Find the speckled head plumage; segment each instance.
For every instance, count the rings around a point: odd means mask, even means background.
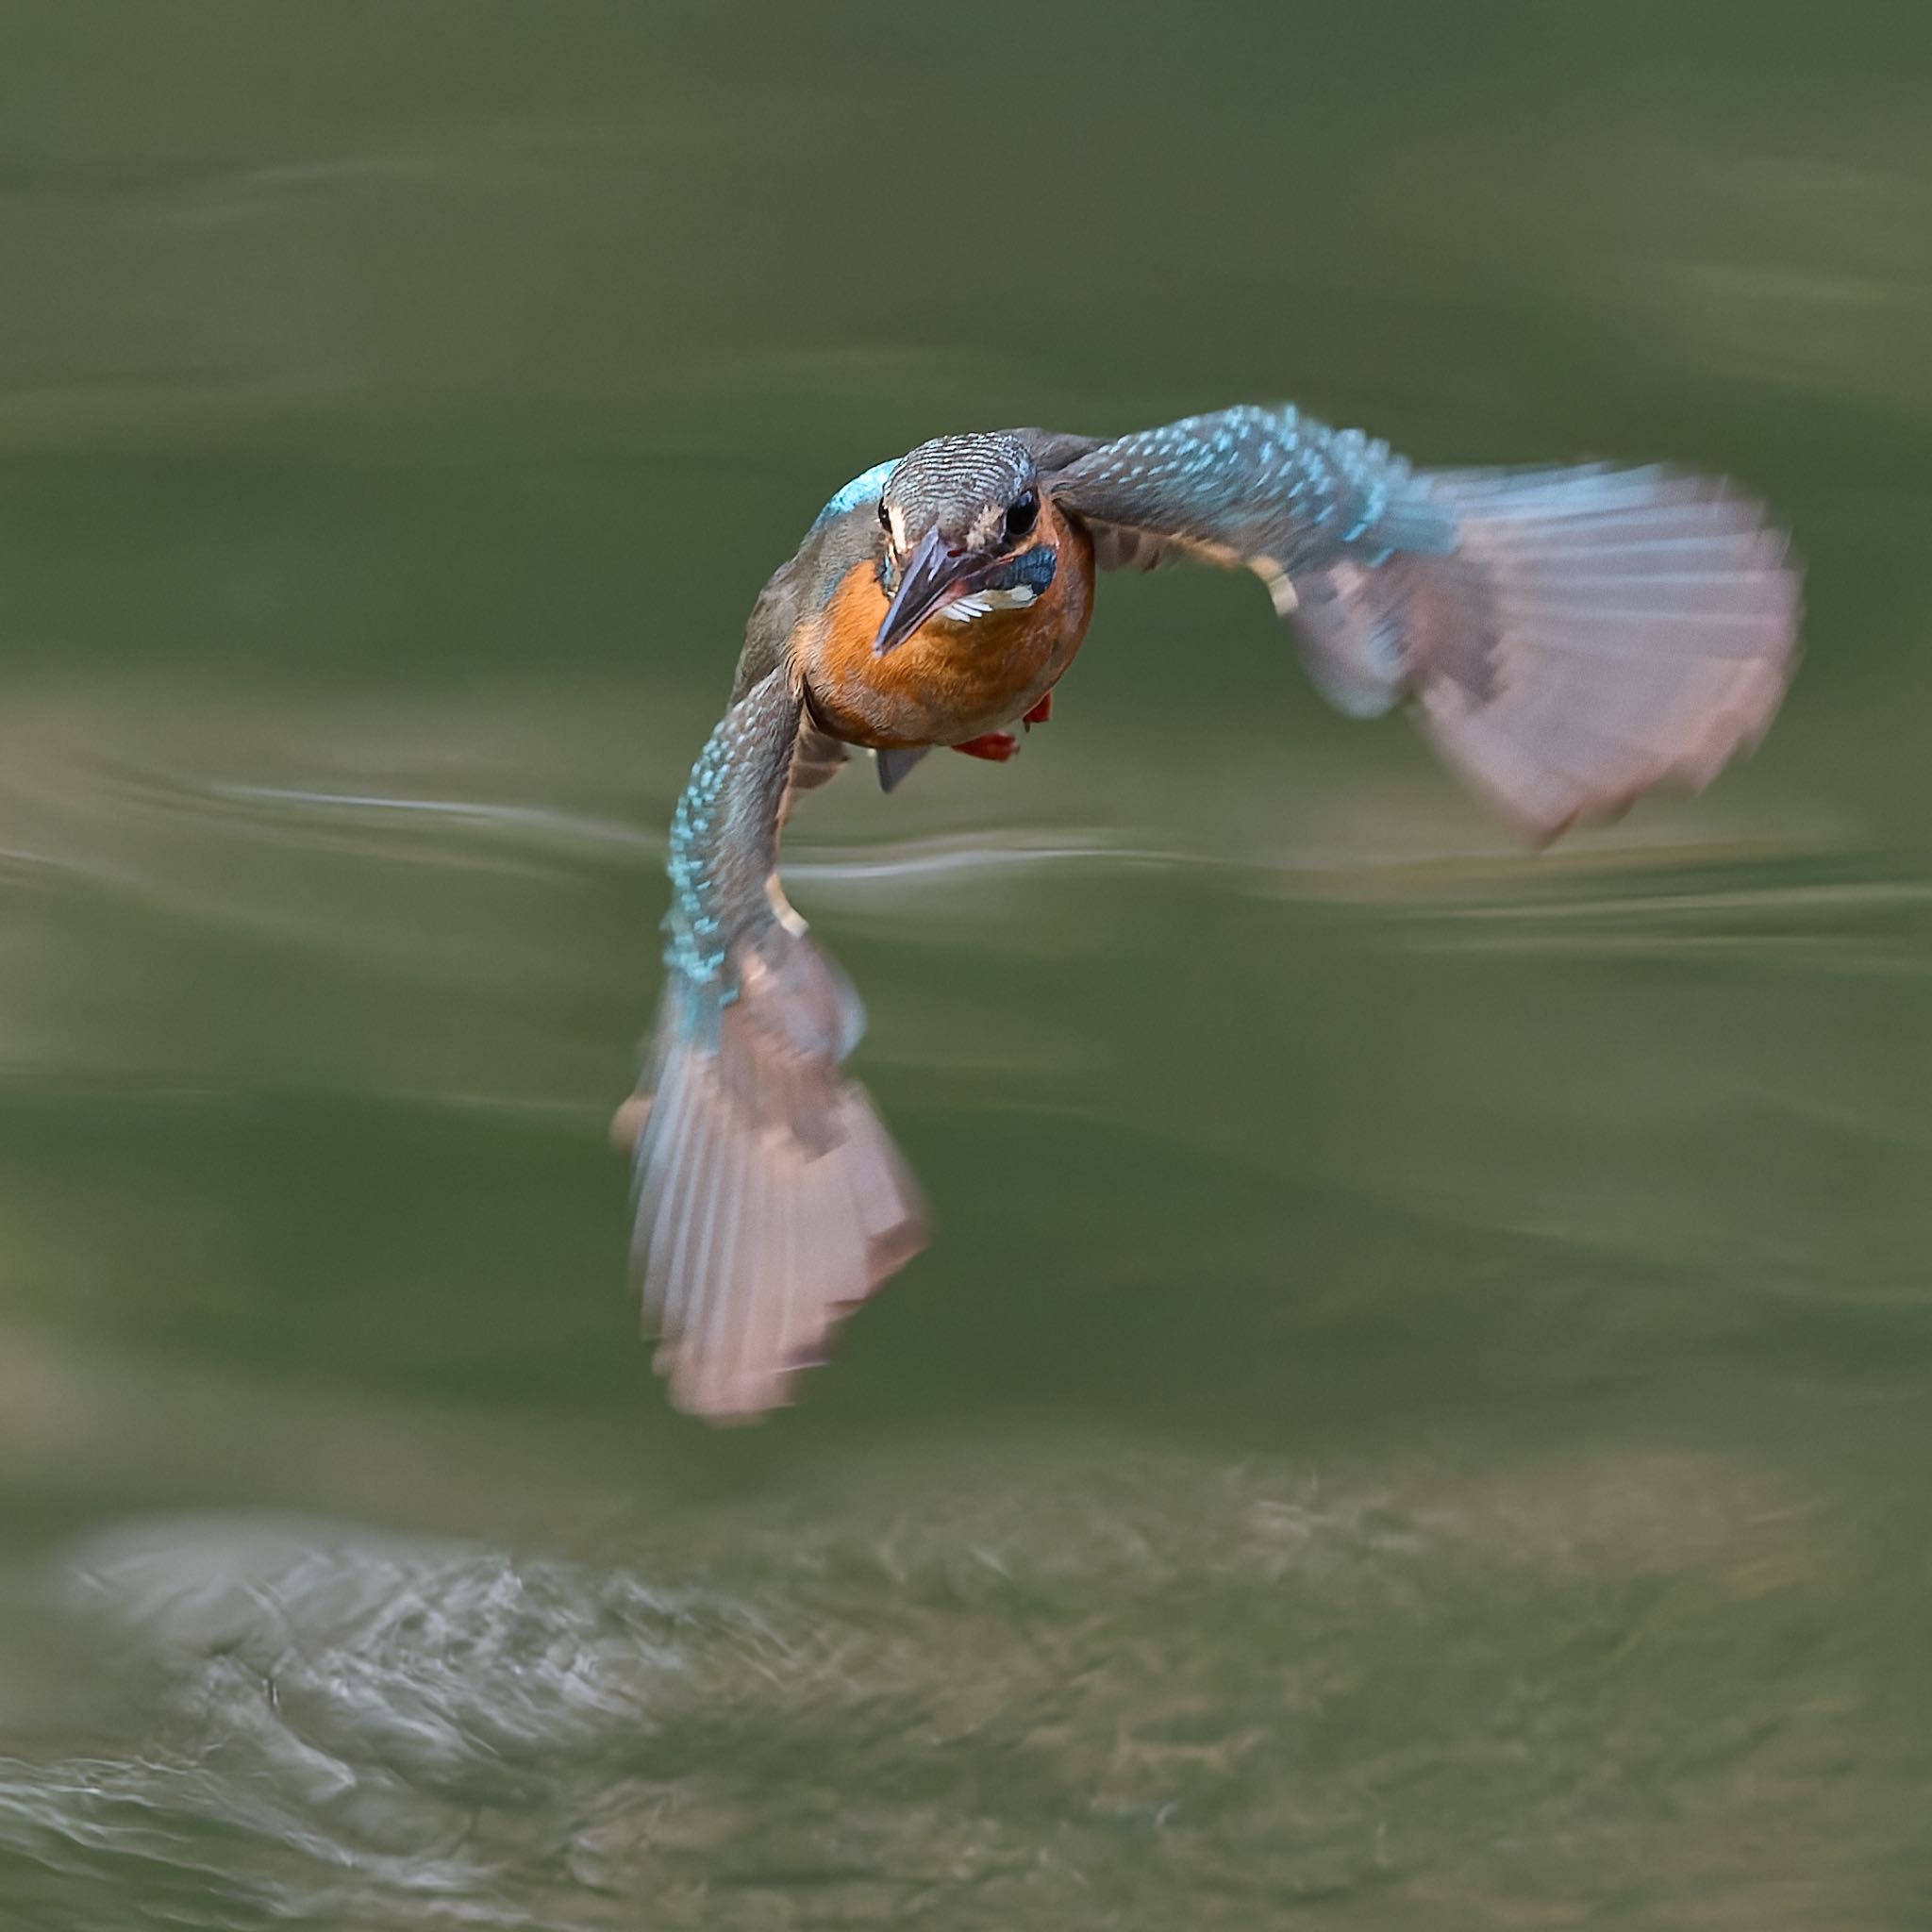
[[[982,551],[1001,546],[1008,539],[1008,512],[1038,487],[1033,456],[1019,440],[1003,432],[938,437],[905,455],[889,473],[881,495],[881,521],[895,550],[904,555],[930,531],[936,530],[950,547]]]
[[[1036,538],[1041,508],[1035,458],[1024,443],[1008,433],[941,436],[918,446],[891,467],[881,491],[878,512],[886,541],[884,578],[891,602],[873,648],[882,658],[936,614],[966,618],[993,608],[1030,604],[1052,579],[1057,560],[1053,547]]]

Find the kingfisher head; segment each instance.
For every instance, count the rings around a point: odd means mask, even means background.
[[[1042,525],[1042,505],[1034,459],[1024,444],[1010,435],[991,433],[943,437],[922,444],[898,461],[886,478],[877,509],[885,539],[883,579],[891,600],[874,643],[874,656],[885,656],[931,620],[964,623],[996,609],[1030,605],[1052,582],[1058,557]]]

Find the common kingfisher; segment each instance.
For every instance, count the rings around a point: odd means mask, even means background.
[[[675,1401],[713,1421],[749,1418],[787,1399],[798,1371],[824,1359],[834,1325],[926,1243],[923,1199],[863,1091],[841,1071],[863,1030],[861,1004],[781,891],[778,841],[795,799],[864,750],[889,792],[935,747],[1004,761],[1020,724],[1042,724],[1089,626],[1097,571],[1190,558],[1257,574],[1320,691],[1346,712],[1368,717],[1407,703],[1446,760],[1536,842],[1621,812],[1652,786],[1702,787],[1769,725],[1796,663],[1799,572],[1759,502],[1723,480],[1649,467],[1420,470],[1358,431],[1335,431],[1289,408],[1243,406],[1108,440],[1027,429],[944,436],[866,471],[832,496],[753,608],[728,708],[696,761],[671,824],[665,988],[645,1074],[619,1125],[635,1149],[635,1270]]]

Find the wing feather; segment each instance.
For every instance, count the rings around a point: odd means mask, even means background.
[[[1292,626],[1313,681],[1341,709],[1366,717],[1408,702],[1446,760],[1535,839],[1549,839],[1578,821],[1613,816],[1656,785],[1700,788],[1768,728],[1797,662],[1801,593],[1787,539],[1755,499],[1722,479],[1604,464],[1525,471],[1420,471],[1357,432],[1336,432],[1292,410],[1243,407],[1097,444],[1051,481],[1058,502],[1089,524],[1102,567],[1151,567],[1179,556],[1255,571]]]
[[[862,1032],[863,1012],[845,979],[784,898],[775,874],[779,825],[795,793],[835,773],[843,752],[807,721],[799,691],[781,665],[733,705],[701,756],[674,823],[668,976],[641,1100],[643,1124],[635,1149],[636,1211],[633,1255],[646,1320],[659,1334],[658,1364],[680,1406],[714,1421],[746,1419],[786,1400],[798,1370],[824,1358],[835,1324],[924,1244],[924,1207],[861,1088],[843,1075],[842,1063]]]

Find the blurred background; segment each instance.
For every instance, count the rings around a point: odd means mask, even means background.
[[[1788,2],[941,8],[68,2],[0,24],[0,1927],[990,1927],[1902,1926],[1924,1923],[1932,1691],[1924,1630],[1932,1496],[1932,783],[1924,529],[1932,509],[1932,26],[1923,7]],[[655,1000],[665,822],[724,693],[751,598],[840,482],[931,433],[1020,422],[1103,431],[1278,396],[1439,463],[1652,456],[1736,475],[1781,508],[1809,565],[1808,659],[1765,749],[1713,790],[1529,858],[1459,792],[1411,731],[1325,712],[1251,581],[1198,572],[1111,583],[1053,723],[1010,768],[939,759],[890,802],[852,779],[811,800],[791,845],[792,893],[870,999],[860,1068],[932,1192],[940,1240],[858,1322],[794,1412],[720,1437],[667,1410],[625,1295],[626,1174],[604,1137]]]

